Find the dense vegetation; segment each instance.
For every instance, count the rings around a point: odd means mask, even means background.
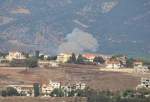
[[[72,55],[69,60],[68,63],[77,64],[94,64],[92,63],[87,59],[80,54],[79,53],[78,57],[76,57],[75,53],[72,53]],[[95,64],[104,64],[105,62],[105,61],[102,57],[98,56],[96,56],[93,61]]]
[[[132,90],[127,90],[123,92],[118,92],[114,93],[110,91],[99,91],[88,88],[84,89],[86,90],[74,90],[70,92],[67,93],[69,97],[77,96],[80,97],[87,97],[88,101],[89,102],[150,102],[150,89],[146,89]],[[64,90],[61,89],[56,89],[52,92],[51,96],[62,97],[64,97],[66,93],[62,91]]]
[[[35,57],[31,57],[29,58],[20,60],[19,58],[19,60],[15,59],[13,59],[10,63],[9,62],[10,66],[15,67],[22,67],[33,68],[38,66],[38,59]]]
[[[87,87],[87,88],[83,90],[77,89],[79,90],[74,90],[67,92],[66,92],[62,89],[61,88],[55,89],[53,91],[50,95],[50,96],[55,97],[75,97],[73,96],[82,97],[86,97],[88,102],[150,102],[150,89],[144,89],[146,88],[135,90],[128,90],[121,92],[114,92],[116,93],[109,91],[100,91],[91,89]],[[8,96],[20,96],[15,89],[14,89],[10,87],[6,88],[6,89],[1,91],[0,94],[0,95],[5,97]],[[38,96],[39,95],[38,91],[37,91],[35,96]],[[37,89],[36,86],[35,88]]]
[[[19,94],[16,89],[15,89],[11,87],[7,87],[6,89],[0,90],[0,96],[6,97],[7,96],[19,96]]]

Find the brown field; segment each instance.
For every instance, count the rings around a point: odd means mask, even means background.
[[[140,76],[134,75],[131,73],[110,72],[100,71],[98,66],[88,65],[61,65],[61,67],[57,68],[48,68],[50,69],[42,68],[37,68],[31,69],[26,72],[25,69],[10,69],[0,68],[0,83],[1,85],[12,84],[27,84],[35,82],[40,82],[45,83],[49,80],[59,81],[63,83],[70,82],[70,83],[77,82],[84,82],[90,87],[95,89],[104,90],[110,90],[114,91],[123,90],[127,89],[134,88],[140,83]]]
[[[4,98],[0,97],[0,102],[87,102],[86,98],[80,98],[82,97],[78,98],[77,97],[75,98],[70,98],[66,97],[68,98],[64,97],[66,98],[62,98],[56,97],[58,98],[52,97],[54,98],[51,97],[47,98],[43,97],[45,98],[40,97],[36,98],[30,97],[10,97]]]

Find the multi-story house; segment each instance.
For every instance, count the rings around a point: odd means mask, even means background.
[[[116,60],[107,60],[106,63],[106,68],[110,68],[115,69],[121,68],[121,64],[120,61]]]
[[[92,62],[93,62],[93,61],[96,56],[93,54],[92,54],[86,53],[88,54],[84,54],[81,56],[87,59],[87,61]]]
[[[73,54],[61,53],[57,56],[57,60],[55,60],[59,63],[64,63],[68,62],[70,58],[72,55]]]
[[[20,60],[25,59],[27,58],[23,55],[23,53],[16,51],[13,52],[9,52],[9,53],[6,57],[7,60],[12,61],[14,59],[15,59],[19,60],[20,58]]]

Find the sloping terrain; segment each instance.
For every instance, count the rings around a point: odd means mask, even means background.
[[[67,98],[69,97],[65,98],[58,98],[60,97],[54,98],[35,98],[29,97],[31,98],[27,97],[29,98],[25,97],[11,97],[7,98],[9,97],[5,98],[0,97],[0,102],[87,102],[86,99],[87,98]]]
[[[68,83],[82,82],[86,83],[89,87],[100,90],[113,90],[111,91],[123,90],[127,89],[134,88],[140,83],[140,76],[132,75],[134,74],[111,72],[104,72],[99,70],[99,67],[92,66],[74,65],[64,65],[58,68],[53,68],[47,69],[43,68],[31,69],[27,72],[23,69],[24,70],[6,69],[0,69],[0,83],[1,85],[8,84],[31,84],[35,82],[48,83],[49,80],[51,80],[60,82],[65,83],[63,84],[70,82]]]
[[[98,46],[96,52],[111,53],[123,53],[131,55],[147,56],[150,52],[150,46],[148,45],[150,36],[149,34],[150,32],[150,2],[147,0],[86,0],[27,0],[1,0],[0,3],[0,50],[3,51],[14,50],[33,51],[37,49],[42,51],[46,53],[55,54],[62,43],[66,42],[66,36],[70,33],[77,28],[83,31],[90,33],[98,42]],[[88,49],[88,51],[93,51],[92,49]]]

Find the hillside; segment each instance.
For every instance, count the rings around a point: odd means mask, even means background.
[[[77,48],[83,48],[81,52],[87,52],[108,53],[121,53],[128,54],[134,56],[146,56],[150,54],[150,46],[148,45],[150,36],[149,34],[150,32],[150,2],[147,0],[85,0],[25,0],[1,0],[0,3],[0,51],[16,50],[21,50],[31,52],[36,49],[40,50],[46,53],[52,54],[56,54],[59,48],[63,49],[69,46],[73,46]],[[75,35],[74,32],[79,34],[85,33],[85,32],[92,36],[81,36],[78,38],[77,36],[73,36],[74,39],[78,39],[79,42],[70,43],[69,40],[68,34]],[[86,39],[88,43],[84,43],[84,48],[82,38]],[[75,49],[71,48],[70,51],[79,52]],[[75,29],[79,29],[79,31],[75,32]],[[86,47],[90,45],[92,47]]]
[[[130,73],[109,72],[104,72],[99,70],[99,67],[94,66],[76,65],[64,65],[58,68],[44,69],[46,68],[31,69],[26,72],[25,69],[6,69],[0,68],[0,79],[1,85],[16,84],[31,84],[35,82],[48,83],[50,79],[51,80],[56,81],[64,83],[68,83],[83,82],[87,84],[90,87],[94,89],[103,90],[109,90],[107,89],[114,91],[129,89],[135,88],[140,82],[140,76],[134,75],[133,73],[129,74]]]

